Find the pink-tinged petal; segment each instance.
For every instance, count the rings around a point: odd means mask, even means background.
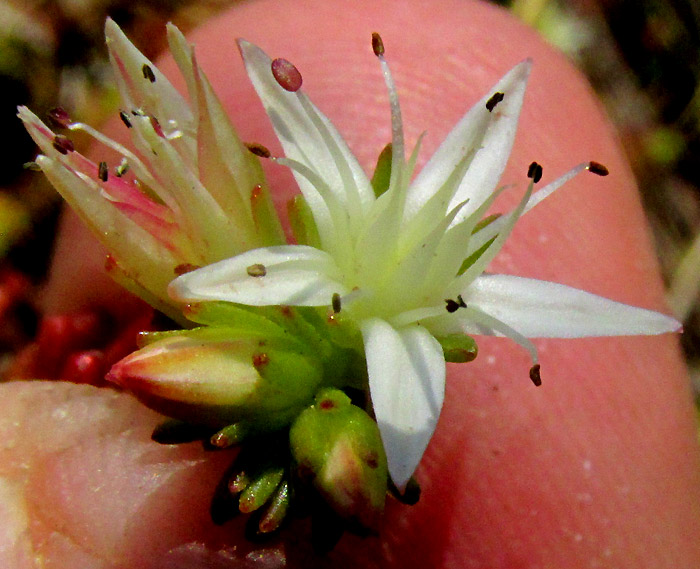
[[[442,348],[435,338],[422,326],[413,326],[397,330],[381,319],[370,319],[361,324],[369,375],[370,391],[374,410],[387,456],[389,472],[396,486],[403,489],[417,467],[432,436],[443,404],[446,372]]]
[[[407,215],[412,217],[445,183],[456,184],[453,195],[448,197],[444,212],[449,202],[449,209],[466,200],[470,200],[456,222],[476,210],[495,188],[505,168],[514,140],[528,76],[532,61],[526,60],[512,69],[460,120],[411,185],[407,198]],[[490,111],[486,107],[487,102],[498,91],[504,94],[503,100]],[[449,180],[455,171],[466,166],[466,171],[460,180]]]
[[[590,336],[653,335],[681,330],[681,324],[672,318],[654,311],[627,305],[561,284],[509,275],[494,274],[478,277],[463,294],[466,304],[492,316],[527,337],[551,337],[570,338]]]
[[[45,156],[39,155],[37,161],[47,178],[109,251],[123,263],[127,275],[161,299],[167,299],[166,288],[173,276],[173,269],[184,261],[176,257],[156,238],[102,196],[97,182],[84,176]]]
[[[171,283],[169,291],[174,299],[182,301],[220,300],[257,306],[274,305],[319,306],[330,305],[333,293],[344,294],[348,291],[341,283],[340,274],[331,256],[313,247],[288,245],[263,248],[249,251],[237,256],[182,275]]]
[[[138,131],[150,149],[146,154],[153,170],[165,190],[161,196],[172,209],[177,223],[181,230],[185,232],[195,248],[201,252],[202,258],[199,262],[209,262],[226,258],[236,254],[245,248],[234,221],[228,217],[197,177],[182,160],[172,143],[158,134],[149,117],[136,117],[132,119],[133,130]]]
[[[68,169],[80,173],[84,179],[91,180],[90,185],[99,189],[95,192],[95,199],[103,191],[102,195],[106,200],[128,203],[137,208],[166,221],[172,221],[172,217],[166,207],[151,200],[134,183],[109,174],[106,182],[99,179],[98,174],[99,166],[78,152],[74,151],[64,154],[55,149],[53,142],[56,135],[35,115],[25,107],[18,107],[18,115],[25,125],[29,134],[38,145],[45,155],[62,164]]]
[[[153,63],[147,58],[132,44],[113,20],[107,19],[105,26],[105,34],[121,97],[124,104],[132,106],[126,110],[141,109],[148,114],[153,114],[166,125],[166,121],[175,121],[177,128],[190,131],[193,125],[192,114],[185,100]],[[153,80],[146,76],[151,73]]]
[[[316,172],[324,181],[329,191],[333,192],[337,200],[349,210],[350,217],[359,223],[376,199],[368,178],[340,135],[332,124],[301,91],[290,92],[282,88],[273,75],[271,68],[272,61],[261,49],[245,41],[239,39],[239,45],[249,77],[266,109],[287,157],[304,165]],[[318,189],[308,188],[311,184],[305,177],[295,173],[299,186],[304,194],[313,193]]]

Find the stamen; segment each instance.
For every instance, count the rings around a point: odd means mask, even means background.
[[[601,176],[608,176],[609,172],[608,168],[602,164],[594,161],[588,163],[587,169],[592,173]]]
[[[449,299],[445,299],[446,305],[446,310],[450,313],[454,313],[460,308],[467,308],[467,306],[463,299],[461,295],[457,295],[457,300]]]
[[[536,162],[532,162],[528,168],[527,177],[532,179],[534,183],[538,183],[541,179],[543,172],[543,167]]]
[[[271,62],[271,70],[275,79],[282,88],[290,92],[296,92],[302,87],[302,75],[292,63],[282,58],[277,58]]]
[[[120,111],[119,114],[120,118],[127,128],[132,128],[132,125],[128,115],[125,111]]]
[[[245,143],[246,148],[252,153],[257,156],[264,158],[271,158],[271,154],[269,150],[264,145],[257,143]]]
[[[383,56],[385,52],[383,41],[381,37],[378,32],[372,32],[372,47],[373,51],[376,56]]]
[[[108,172],[109,172],[107,164],[104,160],[99,163],[98,170],[98,177],[101,181],[106,182],[108,181]]]
[[[149,117],[151,125],[157,135],[162,138],[165,138],[165,136],[161,126],[158,120],[155,116],[151,115]]]
[[[372,34],[372,48],[380,63],[383,75],[389,96],[391,113],[392,133],[392,164],[389,188],[396,187],[405,169],[405,161],[404,138],[402,119],[401,111],[396,86],[387,63],[384,57],[384,45],[380,35],[376,32]]]
[[[332,298],[332,308],[334,313],[337,314],[341,311],[341,297],[339,293],[333,293]]]
[[[257,278],[266,276],[267,273],[265,265],[257,263],[259,264],[254,264],[247,267],[246,271],[249,276]]]
[[[56,128],[67,128],[70,123],[72,122],[69,115],[67,111],[61,107],[56,107],[51,109],[47,113],[47,117],[50,123]]]
[[[531,380],[535,386],[541,386],[542,382],[540,372],[540,364],[534,364],[530,370],[529,375]]]
[[[489,112],[492,112],[495,107],[504,99],[504,93],[500,92],[495,92],[489,99],[486,103],[486,107]]]
[[[154,73],[151,67],[147,64],[143,64],[142,69],[143,77],[153,83],[157,80]]]
[[[75,150],[73,143],[70,139],[65,136],[61,135],[55,135],[53,142],[53,147],[61,154],[65,155]]]

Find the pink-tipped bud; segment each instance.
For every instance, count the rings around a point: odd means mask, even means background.
[[[387,486],[387,461],[376,422],[361,409],[353,405],[348,397],[340,390],[328,388],[321,391],[316,397],[315,404],[306,410],[295,420],[290,431],[290,443],[301,479],[309,481],[337,513],[357,528],[376,530],[383,511]]]
[[[268,430],[280,428],[290,423],[311,401],[321,379],[321,364],[310,356],[299,352],[296,345],[282,340],[268,339],[237,329],[214,326],[179,332],[154,333],[144,336],[147,345],[115,364],[107,375],[107,379],[131,391],[144,403],[155,410],[173,418],[219,428],[243,421],[253,429]]]

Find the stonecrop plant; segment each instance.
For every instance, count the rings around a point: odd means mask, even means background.
[[[245,67],[284,148],[284,156],[272,156],[263,145],[241,143],[182,34],[168,26],[169,47],[187,84],[190,105],[110,20],[106,24],[107,41],[122,100],[121,120],[131,133],[136,153],[54,109],[51,122],[71,131],[85,131],[118,156],[114,163],[95,163],[76,152],[68,136],[54,133],[25,107],[18,112],[42,153],[35,162],[110,251],[108,269],[130,290],[176,320],[182,329],[142,334],[141,348],[113,366],[107,377],[171,419],[153,432],[160,443],[202,439],[211,450],[239,446],[240,452],[214,495],[211,512],[216,522],[226,521],[236,510],[252,513],[257,533],[276,531],[291,506],[333,519],[339,528],[362,532],[378,529],[388,487],[402,501],[416,500],[413,475],[438,423],[444,397],[446,362],[470,362],[477,354],[473,335],[505,335],[526,349],[532,358],[531,381],[541,384],[537,351],[529,338],[658,334],[679,330],[680,324],[664,314],[615,302],[559,284],[486,271],[519,218],[582,171],[607,176],[607,168],[596,162],[581,164],[535,192],[543,167],[532,162],[520,203],[503,215],[489,215],[513,143],[531,64],[527,59],[513,68],[465,114],[420,172],[414,175],[421,140],[406,158],[400,105],[380,36],[374,33],[371,46],[382,70],[390,99],[392,140],[380,154],[373,177],[369,178],[332,124],[302,91],[302,75],[289,61],[269,58],[260,48],[240,39],[239,44]],[[301,190],[288,207],[295,243],[286,243],[259,162],[261,157],[291,169]]]

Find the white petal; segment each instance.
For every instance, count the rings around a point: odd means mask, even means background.
[[[317,306],[330,305],[334,293],[344,294],[348,291],[339,281],[340,276],[332,258],[327,253],[311,247],[288,245],[255,249],[234,257],[185,274],[173,281],[168,289],[172,297],[181,301],[204,300],[220,300],[257,306],[276,305]],[[253,265],[262,265],[264,269],[260,268]]]
[[[674,319],[657,312],[627,305],[561,284],[509,275],[482,275],[473,282],[463,296],[466,303],[494,317],[527,337],[553,337],[568,338],[592,336],[649,335],[678,331],[682,325]]]
[[[361,326],[365,347],[369,376],[370,390],[373,406],[388,460],[389,473],[397,487],[403,489],[418,465],[434,431],[444,401],[445,366],[442,348],[435,338],[426,330],[418,325],[398,330],[381,319],[372,319],[363,322]]]
[[[411,185],[407,201],[407,212],[415,212],[444,184],[465,159],[471,160],[469,166],[449,204],[450,209],[468,199],[469,203],[455,223],[479,207],[496,186],[503,172],[513,144],[531,62],[526,60],[509,71],[457,124]],[[490,113],[486,108],[486,103],[495,92],[505,93],[504,99]]]
[[[168,120],[175,120],[180,129],[191,130],[193,121],[193,116],[185,100],[153,63],[148,59],[132,44],[113,20],[107,19],[105,26],[105,33],[111,61],[116,77],[123,104],[132,105],[136,108],[142,108],[145,112],[154,114],[164,126]],[[149,66],[156,80],[152,82],[144,77],[143,65]]]
[[[290,93],[280,87],[271,72],[271,60],[262,50],[244,40],[239,40],[239,46],[250,78],[270,118],[287,157],[302,163],[316,172],[324,181],[340,202],[349,208],[350,217],[359,223],[375,199],[371,185],[366,175],[340,135],[329,120],[300,92]],[[305,178],[294,173],[303,193],[305,193],[310,182]]]

